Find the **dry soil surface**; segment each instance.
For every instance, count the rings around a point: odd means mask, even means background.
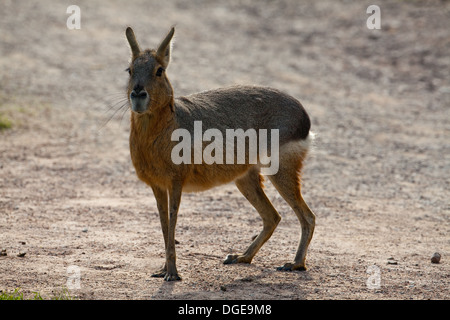
[[[0,131],[0,246],[8,254],[0,257],[0,290],[11,291],[19,287],[27,298],[37,291],[46,298],[67,287],[73,297],[81,299],[448,299],[450,295],[450,1],[376,1],[381,10],[381,30],[366,28],[368,2],[360,1],[163,1],[77,1],[81,11],[81,30],[68,30],[66,23],[70,1],[4,1],[0,2],[0,117],[12,121],[12,128]],[[201,193],[183,195],[177,226],[177,262],[182,281],[168,282],[149,276],[164,263],[163,241],[156,205],[151,189],[137,179],[128,153],[129,111],[123,105],[130,53],[123,30],[130,24],[143,47],[155,47],[173,24],[177,26],[172,62],[167,72],[177,96],[234,84],[257,84],[278,88],[298,98],[309,112],[316,138],[314,153],[307,161],[303,176],[303,195],[317,216],[315,233],[307,256],[307,272],[277,272],[276,267],[293,260],[301,230],[296,216],[268,181],[266,193],[283,218],[273,235],[249,265],[222,265],[227,254],[242,252],[263,226],[257,213],[232,183]],[[430,262],[435,251],[443,257],[438,265]]]

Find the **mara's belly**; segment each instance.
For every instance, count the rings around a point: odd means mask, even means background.
[[[203,164],[201,165],[193,165],[188,172],[184,180],[183,188],[183,192],[198,192],[210,189],[220,185],[226,184],[235,180],[246,173],[253,165],[215,165],[209,165]]]

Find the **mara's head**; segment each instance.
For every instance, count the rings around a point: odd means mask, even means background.
[[[173,108],[173,89],[166,75],[166,70],[170,61],[171,45],[171,41],[175,30],[172,28],[160,45],[157,50],[141,50],[132,29],[129,26],[126,30],[126,36],[131,49],[132,57],[130,65],[127,70],[130,76],[128,86],[128,98],[130,102],[132,112],[139,114],[151,113],[161,108]]]

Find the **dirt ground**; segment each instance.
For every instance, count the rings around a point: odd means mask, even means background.
[[[27,298],[38,292],[45,298],[66,287],[74,298],[85,299],[450,299],[450,1],[291,1],[107,1],[76,1],[81,10],[81,30],[69,30],[66,25],[68,1],[0,1],[0,114],[11,121],[12,128],[0,131],[0,246],[8,254],[0,257],[0,290],[11,291],[19,287]],[[312,129],[317,135],[314,151],[306,164],[303,177],[303,195],[317,216],[315,233],[307,256],[308,272],[279,272],[275,268],[293,260],[301,231],[298,219],[270,183],[266,183],[266,193],[283,218],[273,235],[249,265],[222,265],[227,253],[242,253],[262,227],[260,217],[232,183],[201,193],[183,195],[177,226],[177,262],[182,281],[169,283],[149,275],[164,263],[163,240],[155,201],[151,189],[137,179],[128,153],[129,110],[122,108],[130,53],[123,30],[131,25],[143,47],[155,47],[172,25],[176,25],[176,39],[168,74],[177,96],[233,84],[270,85],[300,99],[312,118]],[[373,3],[381,8],[381,30],[368,29],[366,8]],[[442,255],[439,265],[429,261],[436,251]]]

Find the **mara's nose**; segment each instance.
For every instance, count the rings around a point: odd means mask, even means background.
[[[138,98],[143,99],[147,98],[147,93],[143,87],[138,85],[137,86],[136,85],[130,95],[132,99],[133,98]]]

